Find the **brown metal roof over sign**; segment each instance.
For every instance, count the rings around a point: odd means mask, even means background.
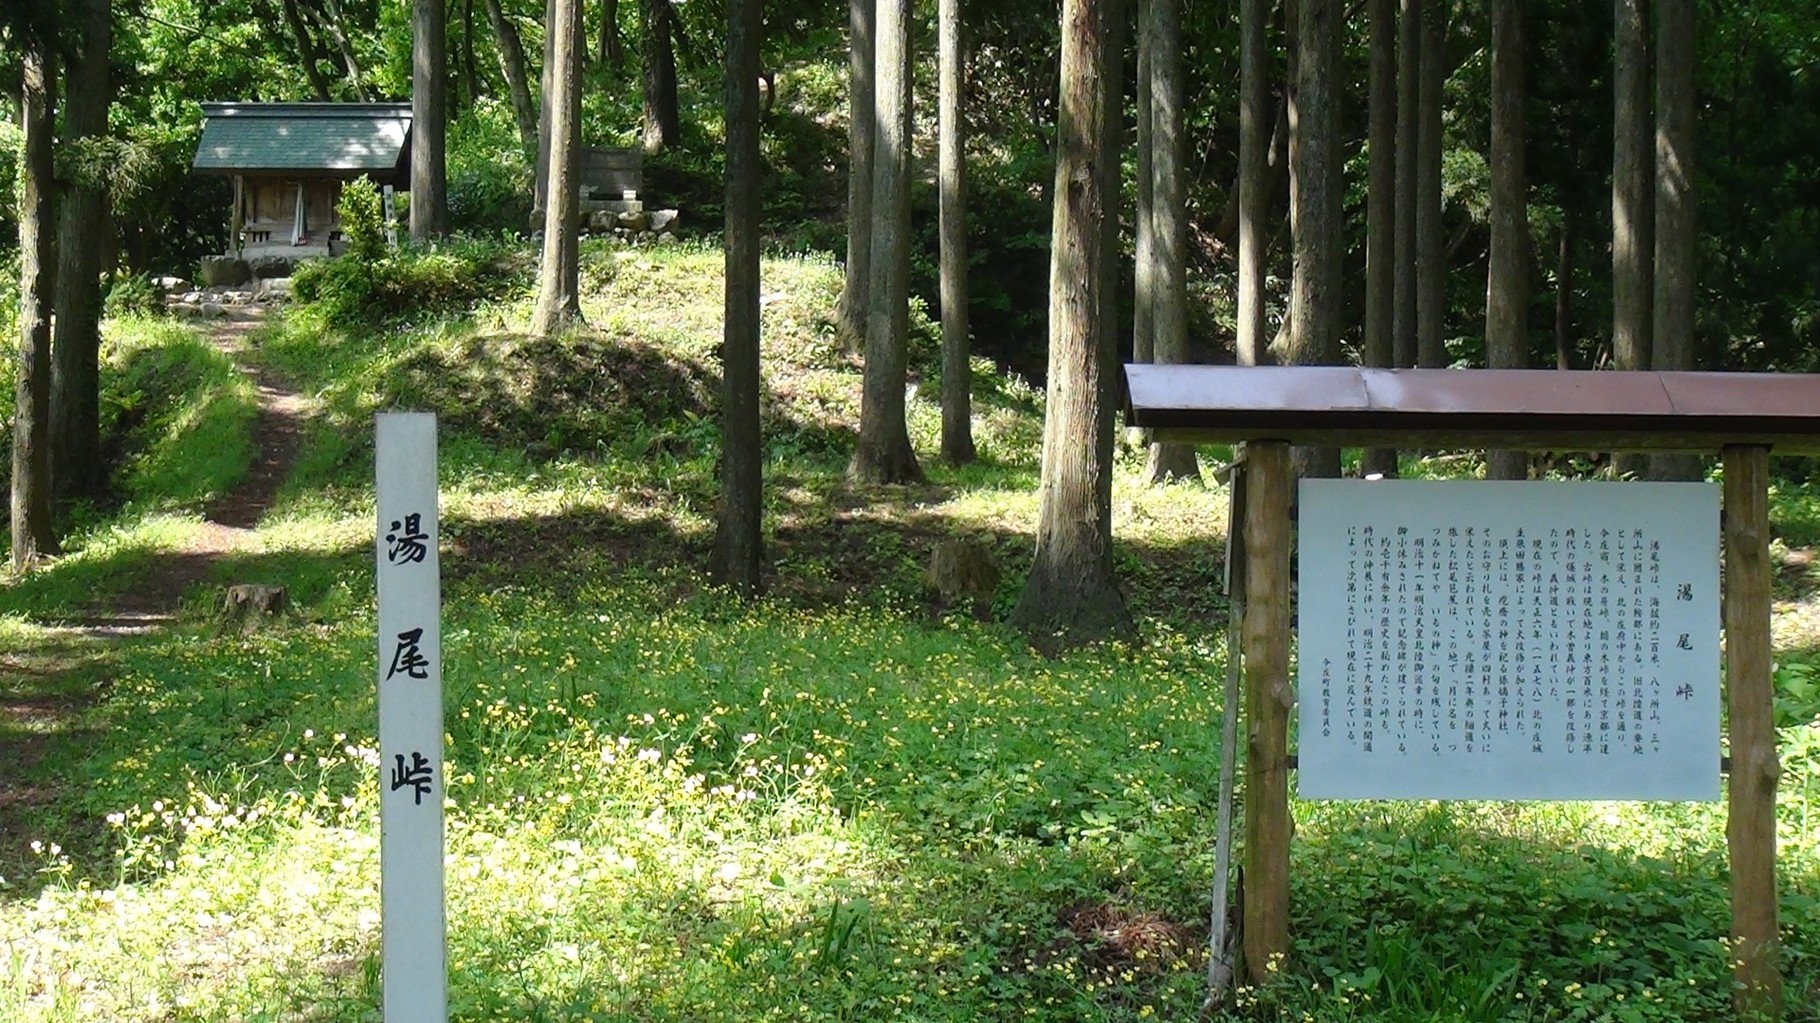
[[[1728,444],[1766,444],[1780,453],[1820,453],[1820,375],[1723,373],[1518,370],[1376,369],[1330,366],[1259,367],[1132,364],[1127,366],[1128,423],[1176,438],[1223,442],[1265,439],[1346,446],[1479,447],[1550,449],[1715,451]]]

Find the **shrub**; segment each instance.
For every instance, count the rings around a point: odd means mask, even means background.
[[[104,316],[109,319],[130,316],[152,317],[160,315],[164,312],[161,291],[147,274],[138,274],[117,273],[109,276],[107,293],[104,303]]]
[[[474,233],[524,230],[529,222],[532,200],[532,170],[522,149],[510,108],[497,100],[482,98],[450,123],[447,160],[448,183],[447,198],[449,222],[454,229]]]
[[[364,175],[344,186],[337,207],[342,233],[347,243],[347,256],[359,263],[372,263],[384,257],[387,250],[382,198],[379,190],[369,177]]]
[[[491,241],[456,240],[434,250],[406,249],[365,262],[352,254],[303,264],[293,277],[293,291],[298,300],[316,305],[329,325],[345,327],[405,321],[429,314],[458,312],[522,286],[529,280],[530,264],[523,254]]]

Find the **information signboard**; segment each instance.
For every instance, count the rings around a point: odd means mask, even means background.
[[[1678,483],[1306,480],[1301,483],[1299,523],[1298,794],[1305,798],[1524,799],[1717,799],[1719,794],[1719,494],[1716,485]]]

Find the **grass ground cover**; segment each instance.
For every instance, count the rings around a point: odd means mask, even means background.
[[[259,529],[260,544],[219,564],[212,579],[286,582],[300,606],[288,619],[250,633],[220,628],[199,593],[171,629],[117,644],[81,668],[103,696],[68,720],[45,772],[58,797],[27,820],[23,859],[0,870],[0,1020],[376,1020],[378,931],[369,414],[399,402],[442,412],[451,999],[458,1020],[1117,1020],[1194,1018],[1202,1002],[1225,608],[1216,591],[1226,495],[1214,486],[1140,487],[1136,455],[1123,459],[1114,495],[1120,566],[1145,627],[1144,643],[1041,660],[1000,627],[929,610],[918,577],[933,537],[981,537],[1009,569],[999,603],[1013,598],[1035,516],[1032,469],[1040,396],[979,366],[987,465],[954,471],[930,463],[927,486],[855,490],[840,478],[858,380],[821,325],[838,274],[822,259],[773,258],[766,263],[771,596],[749,607],[699,583],[713,505],[712,350],[718,253],[685,248],[594,252],[593,333],[558,347],[522,338],[511,301],[463,319],[356,337],[327,330],[305,308],[263,334],[256,355],[323,400],[289,486]],[[1296,803],[1294,956],[1278,985],[1241,991],[1220,1018],[1314,1020],[1713,1020],[1729,1018],[1723,807],[1702,805]],[[1784,658],[1783,911],[1790,1020],[1820,1020],[1820,732],[1806,659]],[[69,558],[0,590],[0,636],[19,657],[52,655],[58,619],[118,573],[155,570],[193,505],[148,501],[95,525]],[[1785,572],[1777,635],[1786,652],[1813,648],[1806,575]],[[934,450],[932,401],[910,400],[919,451]],[[174,333],[156,344],[183,365],[211,358]],[[146,433],[145,465],[188,432]],[[1791,487],[1777,515],[1801,508],[1806,488]]]

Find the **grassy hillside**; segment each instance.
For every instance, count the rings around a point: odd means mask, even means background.
[[[859,387],[827,324],[840,275],[824,257],[773,255],[764,265],[769,597],[747,607],[701,582],[713,517],[719,251],[595,247],[586,253],[590,330],[556,343],[523,335],[527,302],[510,288],[461,316],[349,328],[306,306],[257,334],[250,357],[314,400],[291,477],[249,546],[196,566],[183,560],[250,441],[250,400],[217,351],[167,323],[115,323],[111,394],[139,393],[138,414],[121,416],[127,503],[84,527],[69,557],[0,589],[0,660],[10,692],[45,694],[41,715],[0,725],[33,765],[0,812],[0,1020],[377,1020],[377,805],[373,691],[371,413],[390,407],[432,409],[441,415],[451,1001],[458,1020],[1114,1020],[1194,1018],[1203,996],[1224,616],[1218,586],[1227,494],[1217,485],[1140,488],[1136,453],[1122,455],[1114,502],[1120,566],[1145,642],[1041,660],[1000,627],[933,611],[920,590],[928,548],[944,535],[982,539],[1006,570],[997,605],[1008,607],[1030,554],[1041,394],[976,364],[978,465],[957,471],[935,463],[934,333],[918,320],[910,426],[931,481],[917,487],[853,488],[842,476]],[[1280,985],[1242,991],[1223,1019],[1717,1020],[1729,1017],[1723,805],[1296,803],[1294,958]],[[1820,749],[1805,563],[1792,556],[1777,621],[1784,656],[1783,915],[1791,1020],[1820,1020]],[[177,621],[146,635],[104,641],[74,627],[174,578],[194,581]],[[283,582],[298,605],[283,621],[243,633],[213,617],[221,583]],[[1785,485],[1774,503],[1783,549],[1820,536],[1808,490]]]

